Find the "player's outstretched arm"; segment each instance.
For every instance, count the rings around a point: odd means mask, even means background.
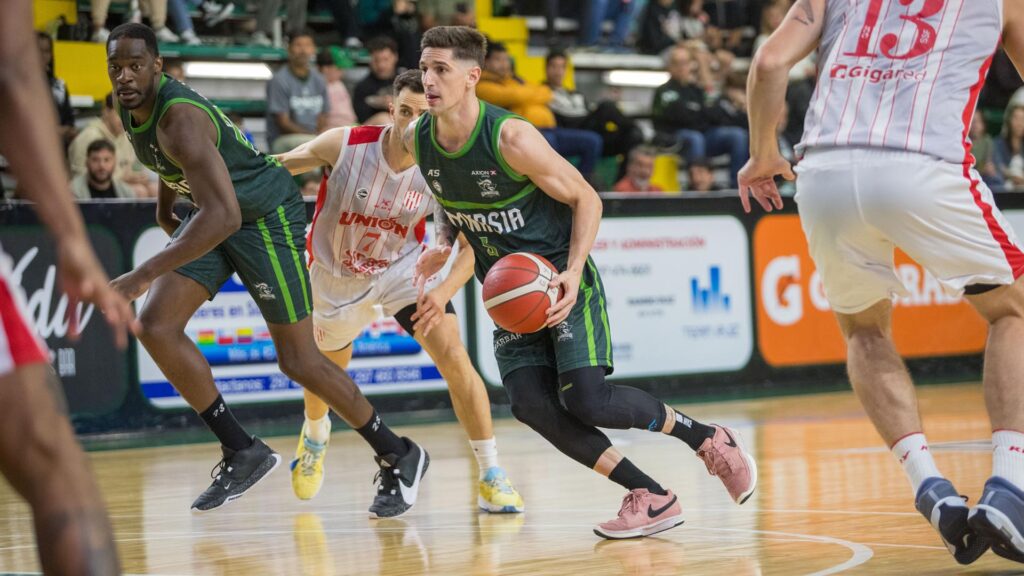
[[[582,273],[597,234],[603,210],[601,199],[575,167],[554,151],[537,129],[527,122],[520,120],[511,120],[504,123],[500,137],[499,147],[501,155],[513,170],[528,177],[543,192],[558,201],[568,205],[573,210],[573,225],[569,249],[567,269],[555,277],[551,282],[552,286],[561,285],[564,292],[562,298],[548,310],[548,326],[555,326],[566,319],[576,301]]]
[[[776,130],[784,106],[789,70],[817,47],[822,32],[825,15],[825,0],[797,0],[780,26],[754,56],[748,77],[747,95],[750,133],[750,159],[738,175],[739,195],[745,211],[750,212],[749,192],[767,212],[782,207],[782,200],[773,180],[777,174],[791,180],[795,178],[789,164],[779,153]]]
[[[1002,36],[1003,48],[1014,64],[1019,74],[1024,78],[1024,0],[1004,0],[1004,27]]]
[[[94,303],[102,309],[120,347],[127,345],[127,330],[133,320],[131,309],[127,302],[108,287],[108,279],[89,243],[81,215],[74,203],[56,133],[56,115],[50,103],[52,98],[40,72],[41,67],[32,24],[32,3],[26,0],[3,2],[4,17],[0,19],[0,150],[8,160],[18,183],[19,194],[33,202],[41,220],[55,240],[61,287],[69,298],[70,335],[77,336],[77,302],[83,300]]]
[[[157,133],[160,147],[181,167],[190,186],[193,200],[198,210],[185,229],[163,250],[132,271],[114,280],[111,284],[128,299],[133,300],[147,290],[151,282],[164,273],[169,272],[207,253],[241,227],[241,213],[227,168],[216,146],[218,134],[207,112],[189,104],[183,103],[170,106],[161,120]]]
[[[339,156],[343,141],[347,133],[348,128],[334,128],[319,135],[315,138],[289,151],[275,156],[291,174],[295,175],[304,173],[326,165],[333,167]]]

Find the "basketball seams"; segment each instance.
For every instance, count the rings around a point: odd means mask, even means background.
[[[557,273],[553,266],[545,258],[528,253],[518,252],[503,257],[501,266],[492,267],[484,281],[482,294],[486,310],[500,326],[511,332],[521,333],[532,332],[543,328],[543,318],[537,317],[538,310],[544,311],[557,301],[558,290],[551,288],[550,283]],[[536,329],[523,332],[516,330],[525,323]]]

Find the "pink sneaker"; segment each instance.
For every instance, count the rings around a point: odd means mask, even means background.
[[[751,496],[755,489],[757,481],[757,469],[755,461],[743,448],[735,431],[719,425],[711,424],[716,430],[715,435],[711,438],[706,439],[695,454],[703,460],[710,474],[720,479],[735,502],[742,504]]]
[[[616,519],[597,525],[594,530],[596,535],[609,539],[623,539],[649,536],[670,529],[683,523],[681,508],[675,494],[668,490],[665,496],[654,494],[645,489],[634,489],[625,496]]]

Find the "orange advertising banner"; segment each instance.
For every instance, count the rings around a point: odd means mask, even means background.
[[[768,215],[759,220],[753,235],[758,343],[762,356],[772,366],[788,366],[839,363],[845,360],[845,344],[824,292],[821,280],[810,257],[798,215]],[[894,337],[900,353],[908,357],[954,356],[979,353],[983,350],[987,332],[986,324],[963,299],[945,294],[937,280],[898,250],[895,259],[897,271],[911,295],[894,300]]]

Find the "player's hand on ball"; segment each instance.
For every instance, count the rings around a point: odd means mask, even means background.
[[[448,300],[435,289],[427,293],[420,292],[417,302],[417,308],[416,312],[412,314],[414,333],[425,337],[430,333],[432,329],[438,325],[444,317],[446,307]]]
[[[437,274],[445,265],[452,251],[452,246],[435,246],[422,251],[415,264],[414,283],[418,290],[420,299],[423,296],[427,282]]]
[[[561,298],[551,307],[546,312],[548,319],[545,325],[550,328],[555,326],[566,320],[575,304],[577,300],[581,279],[581,272],[574,272],[567,270],[557,275],[549,282],[550,288],[561,287]]]
[[[788,181],[796,180],[790,164],[780,154],[770,158],[756,158],[752,157],[740,171],[738,175],[739,196],[745,212],[751,212],[751,205],[748,194],[754,198],[766,212],[771,212],[775,209],[781,209],[783,205],[782,198],[774,181],[775,176],[780,175]]]
[[[62,242],[57,247],[58,275],[61,288],[68,297],[67,311],[69,324],[69,335],[73,340],[79,335],[78,316],[78,302],[87,302],[96,305],[101,311],[113,331],[116,345],[121,349],[126,348],[128,332],[136,332],[136,325],[132,309],[128,301],[108,285],[108,278],[88,244],[79,242]]]
[[[148,290],[151,281],[147,279],[137,270],[133,270],[117,278],[110,283],[110,287],[130,302],[136,299]]]

